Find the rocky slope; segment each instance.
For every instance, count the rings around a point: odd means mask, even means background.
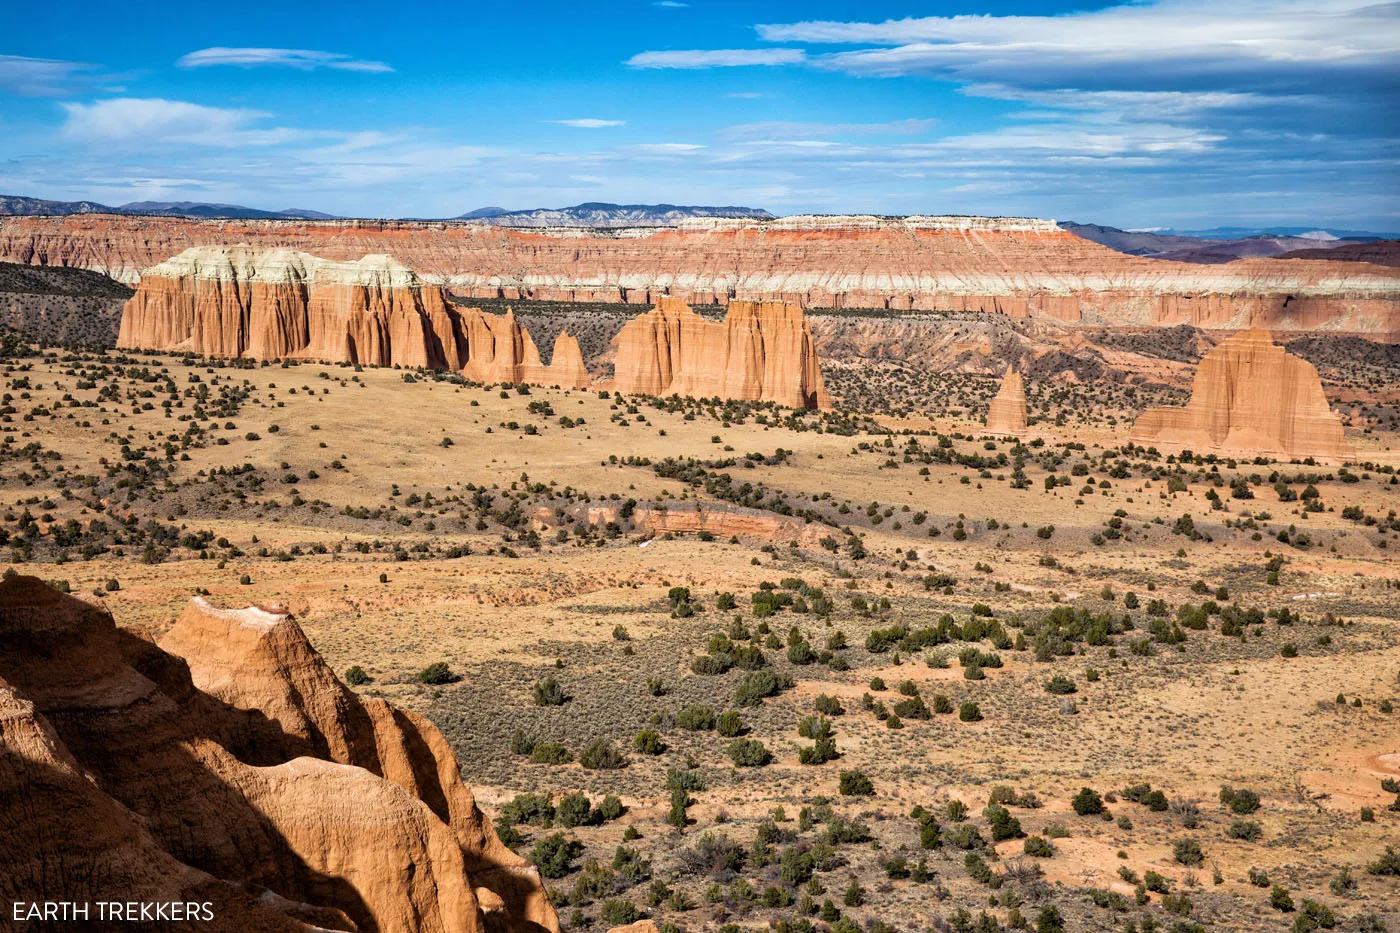
[[[1053,318],[1075,326],[1157,326],[1183,324],[1231,332],[1259,325],[1277,331],[1343,333],[1387,341],[1400,340],[1400,272],[1367,263],[1250,259],[1211,267],[1130,257],[1082,239],[1048,221],[976,218],[787,217],[771,221],[693,218],[670,228],[564,229],[530,232],[467,222],[219,221],[101,215],[0,218],[0,260],[88,268],[134,284],[141,270],[195,245],[238,243],[301,250],[339,261],[383,253],[462,296],[651,304],[662,295],[702,304],[725,304],[731,299],[791,301],[807,307],[961,310]]]
[[[1276,346],[1267,331],[1256,329],[1235,336],[1216,346],[1200,363],[1189,403],[1184,408],[1150,407],[1135,423],[1129,441],[1169,451],[1188,449],[1195,453],[1248,458],[1259,456],[1293,459],[1312,457],[1325,462],[1342,462],[1355,459],[1355,450],[1345,438],[1341,421],[1329,408],[1318,373],[1312,365]]]
[[[111,347],[115,343],[123,304],[132,294],[132,290],[100,274],[78,269],[33,267],[0,262],[0,328],[19,332],[29,339],[49,344]]]
[[[654,310],[641,314],[624,326],[616,338],[613,387],[625,393],[771,401],[794,408],[829,408],[812,335],[801,309],[790,303],[730,301],[724,322],[707,321],[679,299],[660,298]]]
[[[1028,430],[1027,409],[1023,378],[1012,366],[1008,366],[995,397],[991,400],[984,433],[995,435],[1024,435]]]
[[[7,843],[0,852],[0,896],[7,902],[129,900],[208,903],[213,918],[192,928],[247,931],[327,929],[397,931],[558,931],[535,870],[502,846],[460,778],[456,761],[438,729],[419,717],[349,691],[338,682],[289,615],[261,609],[219,610],[195,599],[158,647],[119,630],[108,613],[28,576],[0,580],[0,823]]]
[[[577,343],[565,333],[558,337],[551,366],[545,366],[533,341],[510,314],[498,317],[451,305],[439,287],[426,284],[412,271],[386,255],[370,255],[354,261],[330,261],[297,251],[236,246],[193,247],[145,271],[136,292],[124,308],[118,347],[187,351],[207,356],[266,360],[296,359],[455,370],[481,382],[528,382],[580,387],[588,383]]]

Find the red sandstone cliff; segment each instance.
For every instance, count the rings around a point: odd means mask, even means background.
[[[1187,406],[1150,408],[1135,422],[1129,441],[1146,446],[1248,458],[1264,456],[1286,459],[1314,458],[1331,463],[1356,459],[1354,447],[1345,439],[1340,419],[1330,409],[1315,367],[1274,344],[1268,331],[1252,330],[1220,343],[1201,361]]]
[[[795,408],[830,408],[830,400],[823,385],[811,331],[800,308],[790,303],[730,301],[724,322],[707,321],[679,299],[661,298],[654,309],[639,315],[624,326],[615,339],[616,351],[614,385],[618,392],[769,401]]]
[[[791,301],[806,306],[985,311],[1018,316],[1037,315],[1085,325],[1192,325],[1231,331],[1258,326],[1280,331],[1324,331],[1400,341],[1400,272],[1366,263],[1261,259],[1205,267],[1127,256],[1077,237],[1049,222],[1011,219],[949,218],[797,217],[769,221],[693,220],[670,229],[532,232],[452,222],[294,221],[220,221],[102,215],[0,218],[0,260],[90,268],[134,284],[141,270],[199,244],[249,243],[266,248],[293,248],[340,261],[388,253],[427,279],[467,296],[651,303],[664,295],[695,303],[726,303],[731,299]]]
[[[117,629],[107,611],[58,593],[33,576],[0,580],[0,825],[7,843],[0,852],[0,896],[7,901],[144,900],[214,902],[214,921],[193,927],[229,931],[300,931],[309,927],[433,933],[452,931],[554,931],[559,928],[534,870],[500,844],[460,778],[455,758],[435,726],[377,700],[360,698],[340,685],[288,615],[254,609],[221,612],[196,599],[158,647]]]
[[[439,287],[423,283],[417,274],[386,255],[370,255],[354,261],[325,260],[299,251],[234,245],[193,247],[143,272],[136,292],[124,307],[118,347],[186,351],[219,358],[294,359],[457,370],[480,382],[528,382],[580,388],[589,383],[576,342],[564,334],[555,343],[557,357],[545,367],[532,340],[509,313],[502,317],[453,307]]]

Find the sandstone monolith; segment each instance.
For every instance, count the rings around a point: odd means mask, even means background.
[[[707,321],[680,299],[661,298],[654,308],[629,321],[615,338],[616,354],[613,386],[622,393],[708,397],[739,400],[770,401],[793,408],[821,409],[830,408],[811,332],[800,306],[785,302],[730,301],[724,322]]]
[[[1218,345],[1200,362],[1189,403],[1183,407],[1153,407],[1136,420],[1130,436],[1131,443],[1162,449],[1245,458],[1264,457],[1342,462],[1355,459],[1355,449],[1345,438],[1340,418],[1330,410],[1318,373],[1311,364],[1274,344],[1269,332],[1258,328],[1239,333]]]
[[[997,393],[990,404],[984,433],[992,435],[1007,435],[1022,436],[1028,432],[1027,409],[1023,378],[1012,366],[1008,365]]]

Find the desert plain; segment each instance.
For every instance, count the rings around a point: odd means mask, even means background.
[[[1150,404],[1183,405],[1199,360],[1222,336],[1184,327],[1082,338],[1043,324],[974,314],[811,313],[831,409],[532,385],[470,383],[457,373],[340,364],[212,360],[183,353],[48,347],[11,337],[1,360],[0,525],[8,567],[108,610],[122,630],[152,642],[168,634],[190,599],[289,612],[330,668],[362,697],[381,697],[438,725],[500,840],[537,866],[561,930],[604,930],[647,918],[661,930],[1279,930],[1400,929],[1400,571],[1395,558],[1400,500],[1395,348],[1347,337],[1279,338],[1312,361],[1355,454],[1344,463],[1172,453],[1129,443],[1134,421]],[[513,303],[542,346],[563,326],[581,333],[586,357],[602,355],[626,311],[543,302]],[[1022,437],[984,433],[984,419],[1007,362],[1023,368],[1029,425]],[[1050,346],[1075,365],[1034,367]],[[1087,342],[1095,371],[1076,373]]]

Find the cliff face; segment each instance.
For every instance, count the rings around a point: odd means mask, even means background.
[[[460,778],[455,759],[435,726],[375,699],[362,699],[340,685],[288,615],[256,609],[221,612],[196,599],[158,647],[118,630],[107,612],[56,592],[34,577],[15,577],[0,582],[0,814],[8,843],[0,854],[0,896],[14,901],[137,899],[214,902],[213,930],[377,929],[385,932],[558,930],[536,873],[500,844]]]
[[[386,255],[370,255],[354,261],[331,261],[289,249],[265,249],[240,245],[193,247],[143,272],[137,291],[124,307],[118,347],[186,351],[219,358],[298,359],[463,371],[470,379],[486,382],[531,382],[577,387],[588,384],[576,343],[564,338],[555,345],[563,354],[546,367],[532,341],[509,314],[501,318],[472,309],[460,311],[447,302],[441,288],[423,283],[415,273]]]
[[[1355,449],[1345,439],[1340,419],[1330,409],[1314,366],[1276,346],[1267,331],[1253,329],[1222,342],[1203,358],[1194,381],[1191,399],[1184,408],[1151,408],[1135,422],[1129,441],[1168,450],[1180,450],[1248,458],[1263,456],[1290,459],[1312,457],[1325,462],[1341,462],[1355,459]]]
[[[997,394],[990,404],[985,430],[986,434],[1021,436],[1028,432],[1027,410],[1023,379],[1020,373],[1008,365]]]
[[[824,388],[811,332],[800,308],[790,303],[731,301],[724,322],[708,322],[679,299],[661,298],[654,309],[639,315],[623,327],[616,339],[614,386],[619,392],[770,401],[793,408],[830,408],[830,400]]]
[[[1127,256],[1078,237],[1047,221],[975,218],[790,217],[770,221],[694,219],[669,228],[567,229],[536,233],[468,223],[226,220],[80,215],[0,218],[0,258],[24,263],[83,267],[134,284],[141,270],[195,245],[241,242],[268,248],[291,248],[342,261],[372,254],[389,254],[427,279],[465,296],[617,302],[651,304],[665,295],[696,304],[726,304],[730,299],[791,301],[798,305],[982,312],[1045,317],[1088,326],[1182,324],[1232,331],[1258,326],[1280,331],[1324,331],[1400,341],[1400,272],[1362,262],[1251,260],[1204,266]]]

